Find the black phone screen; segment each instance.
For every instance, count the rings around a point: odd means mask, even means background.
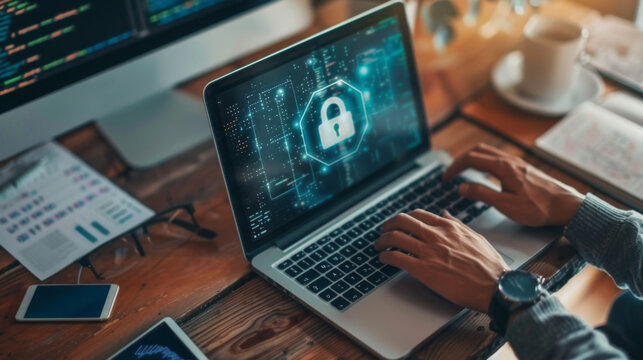
[[[36,288],[31,301],[27,309],[24,317],[33,319],[48,318],[98,318],[101,314],[110,289],[111,285],[107,284],[103,285],[79,285],[39,286]]]

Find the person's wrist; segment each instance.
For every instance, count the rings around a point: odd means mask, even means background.
[[[497,283],[498,279],[496,279],[490,286],[486,286],[484,291],[482,293],[484,298],[478,303],[480,304],[476,310],[482,313],[488,314],[490,306],[497,288]]]
[[[552,225],[558,225],[565,226],[569,224],[578,210],[584,200],[585,196],[577,192],[568,192],[568,193],[557,196],[556,200],[552,203],[552,214],[555,215],[554,221],[552,221]]]
[[[491,303],[495,293],[498,287],[498,282],[501,276],[506,272],[510,271],[512,270],[508,267],[499,267],[492,277],[490,279],[485,287],[485,291],[481,292],[484,294],[484,300],[480,302],[481,304],[478,310],[481,312],[488,314]]]

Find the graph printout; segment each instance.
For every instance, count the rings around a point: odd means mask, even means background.
[[[67,150],[55,143],[48,143],[25,154],[0,169],[0,213],[0,244],[40,280],[44,280],[108,241],[134,228],[153,216],[154,212],[123,191]]]

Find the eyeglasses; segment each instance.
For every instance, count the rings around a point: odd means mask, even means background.
[[[91,253],[78,260],[80,267],[78,275],[78,282],[80,283],[83,268],[89,269],[97,280],[104,280],[114,278],[130,270],[150,251],[164,251],[177,248],[186,241],[199,238],[211,241],[218,235],[215,231],[201,227],[194,215],[195,209],[192,203],[172,207],[160,212],[156,216],[130,232],[101,246]]]

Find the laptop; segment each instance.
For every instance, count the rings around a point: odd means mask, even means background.
[[[244,254],[258,274],[293,297],[380,358],[393,359],[404,358],[461,313],[462,309],[440,297],[401,270],[381,263],[372,244],[378,239],[382,222],[398,213],[421,209],[438,214],[445,208],[491,241],[512,268],[517,268],[559,236],[560,230],[525,228],[509,220],[492,207],[460,197],[456,186],[464,180],[492,185],[483,174],[468,170],[452,182],[443,183],[440,176],[451,159],[443,152],[432,151],[430,138],[404,6],[401,1],[392,1],[209,83],[204,90],[204,98],[233,213]]]

